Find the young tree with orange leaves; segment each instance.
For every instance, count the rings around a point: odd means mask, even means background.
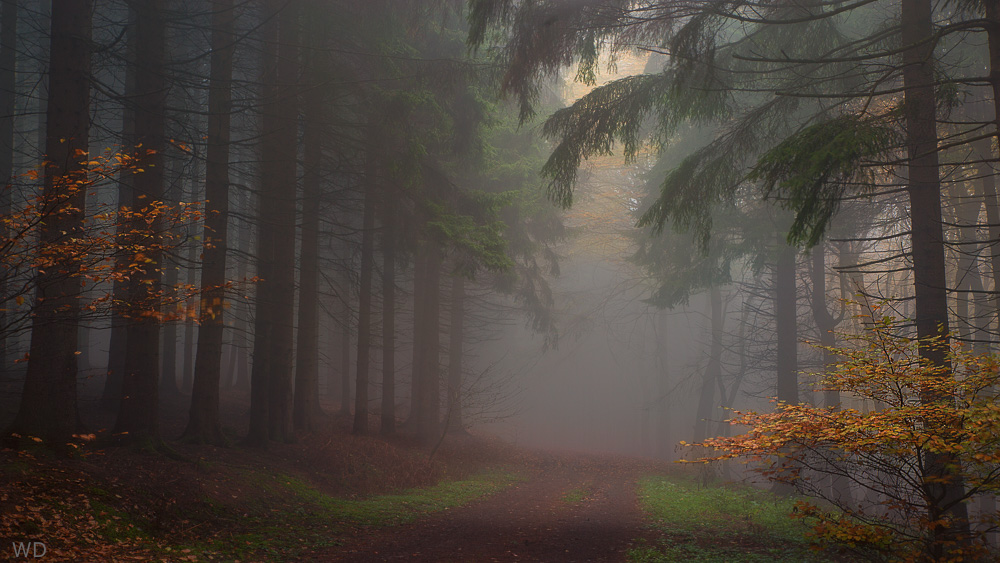
[[[783,403],[772,413],[735,412],[731,424],[749,427],[741,436],[712,438],[696,445],[717,449],[718,454],[700,461],[746,458],[756,462],[755,469],[771,481],[793,485],[801,492],[837,507],[833,513],[810,503],[800,503],[798,516],[812,518],[814,540],[820,543],[845,543],[864,551],[877,552],[903,561],[975,559],[985,553],[984,535],[998,525],[998,514],[983,514],[969,532],[960,534],[950,516],[955,502],[965,503],[974,495],[1000,491],[1000,409],[993,391],[1000,382],[1000,360],[994,356],[973,354],[961,344],[952,342],[945,355],[951,367],[921,356],[920,348],[943,345],[940,340],[930,342],[899,336],[899,319],[881,314],[877,304],[863,320],[869,325],[861,335],[841,335],[847,346],[828,350],[841,360],[818,377],[824,387],[876,407],[869,409],[825,407]],[[855,497],[832,494],[828,485],[830,476],[849,482],[866,493]],[[965,481],[964,495],[957,499],[942,493],[949,478]],[[943,457],[955,461],[943,475],[935,462]],[[943,534],[941,528],[955,528]]]

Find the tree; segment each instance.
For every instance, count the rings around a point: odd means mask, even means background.
[[[43,244],[55,245],[77,234],[83,227],[89,134],[90,64],[93,1],[89,0],[54,0],[52,7],[49,73],[49,96],[46,115],[46,165],[44,169],[44,196],[48,204],[56,206],[55,211],[42,227],[40,234]],[[25,387],[11,432],[37,437],[51,444],[63,444],[81,430],[77,402],[77,342],[80,310],[77,299],[81,291],[77,265],[71,256],[63,256],[38,275],[37,290]]]
[[[383,357],[382,368],[383,372],[380,420],[380,435],[391,435],[395,433],[396,420],[395,405],[395,373],[396,336],[395,332],[396,282],[396,243],[397,232],[395,225],[397,219],[395,193],[389,190],[387,184],[383,194],[383,213],[382,254],[383,258],[382,279],[382,313]]]
[[[199,306],[199,317],[201,324],[198,334],[197,356],[195,360],[191,407],[188,425],[183,436],[192,441],[221,445],[225,442],[219,418],[219,412],[222,346],[226,300],[224,283],[226,278],[226,256],[228,244],[229,200],[230,115],[232,106],[232,86],[233,59],[236,43],[233,29],[234,9],[233,0],[216,0],[212,2],[211,71],[208,107],[209,115],[206,163],[206,196],[207,204],[203,238],[205,243],[201,281],[202,291]]]
[[[159,310],[162,256],[159,221],[150,232],[137,243],[146,250],[133,256],[133,261],[141,266],[129,279],[127,319],[128,332],[121,402],[115,429],[125,441],[133,443],[159,442],[159,319],[148,312]],[[165,105],[167,90],[165,80],[165,37],[163,3],[157,0],[136,5],[136,92],[135,133],[140,152],[132,188],[132,209],[141,210],[162,201],[164,193]]]
[[[16,48],[18,8],[15,0],[10,0],[0,3],[0,109],[4,114],[0,119],[0,185],[0,216],[9,216],[11,212],[11,194],[14,177],[14,122],[16,95],[16,80],[15,71],[17,60]],[[0,372],[6,373],[8,357],[7,337],[4,330],[0,337]],[[8,303],[0,301],[0,327],[5,327],[9,319],[7,312]],[[8,293],[6,275],[0,279],[0,296],[6,297]],[[2,232],[0,236],[7,239],[8,233]]]
[[[354,434],[366,434],[368,430],[368,398],[370,353],[372,332],[371,319],[372,281],[374,265],[375,198],[378,187],[378,174],[379,164],[376,156],[378,133],[381,124],[375,122],[374,115],[368,124],[369,130],[366,136],[364,187],[360,275],[359,281],[358,336],[356,369],[355,406],[353,428]]]
[[[949,82],[936,62],[933,14],[929,0],[904,0],[899,7],[901,25],[886,36],[893,47],[885,47],[878,29],[842,30],[836,17],[843,12],[864,13],[869,3],[830,8],[819,5],[766,5],[738,1],[721,7],[712,2],[598,2],[569,5],[498,0],[472,1],[471,42],[481,45],[490,29],[507,31],[505,89],[521,97],[523,114],[529,114],[538,83],[575,59],[581,62],[579,76],[592,82],[602,46],[613,53],[633,48],[639,40],[657,52],[665,44],[671,54],[667,68],[656,76],[631,76],[598,88],[549,119],[545,130],[559,142],[545,168],[554,200],[569,205],[579,164],[591,155],[608,154],[620,142],[627,160],[634,159],[648,134],[643,126],[648,116],[654,117],[653,142],[663,145],[680,122],[725,118],[729,125],[711,144],[684,160],[665,179],[659,199],[639,223],[661,227],[670,219],[676,226],[696,228],[706,238],[712,229],[710,207],[732,198],[745,183],[754,183],[796,214],[787,239],[810,247],[818,243],[846,194],[875,191],[887,163],[900,163],[906,171],[917,329],[922,355],[944,367],[948,320],[937,131],[938,100],[934,89]],[[960,534],[966,520],[961,481],[949,468],[954,465],[946,453],[929,461],[939,478],[928,485],[928,494],[953,499],[945,503],[952,525],[937,527],[943,543],[950,534]],[[742,29],[731,34],[718,32],[730,23]],[[933,404],[940,399],[928,394],[922,399]],[[816,40],[798,41],[804,32]],[[858,69],[862,62],[880,63]]]
[[[942,560],[946,557],[981,557],[982,544],[972,541],[996,524],[997,514],[982,514],[986,528],[965,529],[966,538],[953,530],[946,536],[938,530],[947,525],[953,498],[928,492],[928,483],[941,482],[936,460],[946,456],[954,461],[953,471],[970,486],[957,502],[964,502],[974,494],[998,490],[998,410],[987,390],[997,384],[998,368],[994,357],[972,354],[964,344],[953,343],[945,354],[956,375],[944,377],[951,370],[922,356],[920,340],[899,336],[898,319],[882,314],[882,305],[873,305],[866,319],[868,328],[861,335],[839,335],[848,345],[827,350],[839,359],[834,367],[818,375],[822,385],[881,404],[882,408],[865,412],[854,408],[788,405],[771,413],[735,413],[731,424],[750,427],[746,433],[730,438],[714,438],[697,445],[719,450],[711,459],[745,458],[757,462],[756,469],[769,479],[794,486],[801,492],[830,503],[838,510],[831,512],[806,503],[799,506],[800,516],[813,518],[813,539],[821,543],[847,543],[861,550],[880,552],[899,560]],[[830,477],[845,479],[883,499],[876,507],[865,501],[835,494],[828,485]],[[950,400],[930,402],[923,398],[930,392]],[[960,428],[951,422],[960,418],[965,422]]]
[[[294,288],[295,200],[286,190],[296,185],[297,92],[299,1],[270,0],[265,7],[260,31],[263,44],[261,68],[263,87],[261,117],[261,189],[258,204],[258,266],[257,305],[255,321],[251,389],[251,420],[247,443],[263,446],[269,439],[277,441],[292,441],[292,396]]]
[[[302,209],[298,317],[298,324],[293,414],[293,422],[296,430],[312,431],[317,429],[323,413],[319,403],[319,304],[318,273],[323,161],[323,130],[326,125],[324,108],[327,98],[324,84],[323,41],[319,25],[324,12],[315,9],[315,2],[306,19],[311,21],[306,34],[307,45],[303,57],[303,74],[310,87],[303,96],[303,152]]]

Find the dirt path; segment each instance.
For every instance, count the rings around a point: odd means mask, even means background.
[[[463,507],[427,516],[411,524],[371,531],[340,548],[319,554],[319,561],[385,561],[486,562],[492,561],[601,562],[624,561],[626,552],[637,538],[651,534],[643,525],[634,490],[636,473],[609,460],[588,459],[551,459],[530,469],[528,479],[494,496]]]

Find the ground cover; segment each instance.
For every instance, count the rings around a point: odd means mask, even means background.
[[[694,477],[679,474],[647,476],[639,480],[638,491],[641,506],[653,528],[662,534],[658,540],[633,548],[628,555],[629,561],[635,563],[689,562],[696,563],[768,563],[785,562],[789,563],[826,562],[833,560],[848,560],[844,554],[814,551],[805,537],[809,524],[802,519],[789,517],[795,509],[795,499],[748,486],[735,484],[704,484]]]

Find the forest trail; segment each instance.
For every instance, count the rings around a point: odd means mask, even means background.
[[[600,562],[625,561],[626,552],[638,538],[650,535],[652,530],[645,526],[635,493],[636,469],[613,460],[553,458],[540,463],[527,472],[526,479],[493,496],[465,506],[429,515],[407,525],[371,530],[340,547],[316,555],[318,561],[421,561],[448,562],[535,561]]]

